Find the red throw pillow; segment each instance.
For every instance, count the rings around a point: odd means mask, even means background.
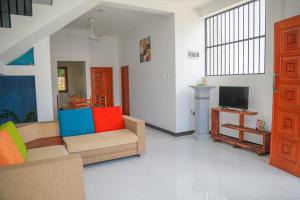
[[[95,129],[96,133],[106,132],[107,131],[111,131],[115,130],[124,129],[124,123],[122,115],[121,107],[109,107],[107,108],[93,108],[93,116]]]

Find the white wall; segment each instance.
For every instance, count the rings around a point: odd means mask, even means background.
[[[174,18],[173,14],[168,16],[156,16],[135,29],[120,37],[120,65],[129,65],[130,95],[130,107],[131,115],[142,119],[151,124],[171,131],[176,132],[175,115],[175,111],[176,107],[175,102],[175,49]],[[139,40],[149,36],[151,37],[151,41],[152,61],[147,63],[140,63],[139,52]]]
[[[135,116],[144,119],[146,122],[177,133],[194,130],[194,117],[191,113],[194,108],[194,95],[193,91],[189,86],[195,84],[204,74],[204,65],[201,65],[201,59],[204,60],[204,50],[200,46],[205,44],[200,35],[205,35],[201,25],[202,22],[196,11],[190,8],[178,7],[168,18],[161,16],[162,19],[154,19],[148,22],[127,34],[127,37],[122,36],[120,40],[120,64],[125,65],[130,65],[130,89],[131,113]],[[147,35],[151,36],[153,59],[152,63],[140,64],[138,61],[138,41]],[[188,50],[199,51],[203,56],[199,59],[192,59],[188,58]],[[167,79],[162,79],[163,74],[167,75]]]
[[[204,53],[205,55],[204,49],[200,47],[205,45],[203,38],[200,36],[204,36],[204,29],[202,28],[204,23],[200,18],[195,10],[190,9],[186,8],[182,8],[176,12],[175,17],[176,48],[176,133],[194,130],[194,117],[191,112],[194,108],[194,90],[188,87],[196,84],[197,80],[204,76],[205,68],[201,61],[205,58]],[[188,50],[196,51],[200,51],[200,59],[188,58]]]
[[[221,12],[228,9],[228,7],[232,7],[232,5],[236,5],[244,3],[252,0],[218,0],[216,4],[216,1],[213,1],[209,2],[208,0],[208,3],[203,5],[203,6],[197,9],[197,12],[199,13],[199,17],[200,16],[212,15],[212,14]]]
[[[131,111],[139,117],[153,124],[176,133],[194,130],[194,117],[190,114],[194,107],[193,91],[188,86],[197,83],[195,82],[203,76],[203,65],[201,68],[199,60],[191,60],[187,58],[187,54],[188,50],[200,50],[204,40],[201,39],[201,34],[204,31],[200,25],[201,22],[197,14],[195,9],[183,6],[174,2],[155,0],[150,1],[130,0],[104,0],[105,4],[142,11],[151,12],[158,14],[173,13],[174,17],[173,22],[175,26],[171,32],[167,31],[162,37],[157,39],[158,43],[153,45],[162,46],[163,49],[170,49],[170,52],[176,50],[176,57],[170,57],[170,66],[168,66],[162,61],[167,59],[160,56],[166,54],[159,49],[153,50],[153,54],[158,54],[159,58],[155,62],[154,66],[150,64],[141,65],[137,63],[138,55],[137,42],[144,36],[151,35],[148,33],[155,33],[154,35],[166,30],[161,25],[162,22],[158,21],[154,23],[149,22],[138,28],[131,31],[132,36],[128,37],[129,41],[125,41],[124,37],[121,37],[121,47],[120,60],[122,65],[132,63],[130,75],[135,77],[131,77],[131,84],[132,90],[140,91],[130,96],[135,99],[131,101]],[[154,88],[158,88],[150,98],[145,91]],[[123,51],[125,55],[130,55],[131,61],[123,59]],[[160,78],[163,73],[170,76],[164,80]],[[159,71],[153,72],[147,67],[148,65]],[[150,108],[143,108],[147,105]],[[163,45],[165,43],[170,46]],[[142,95],[138,96],[139,92]]]
[[[53,101],[56,102],[56,97],[58,93],[57,84],[57,61],[82,61],[86,62],[86,79],[87,97],[91,97],[91,86],[90,71],[90,67],[113,67],[114,77],[114,105],[120,105],[120,84],[119,77],[120,69],[119,71],[118,38],[115,36],[105,36],[101,38],[101,41],[91,41],[87,38],[75,37],[71,37],[68,35],[82,35],[82,31],[68,30],[64,30],[51,36],[51,53],[52,75],[52,85]],[[57,108],[56,104],[52,106],[56,117]]]
[[[281,0],[282,16],[282,18],[287,18],[295,16],[300,14],[300,1],[298,0]]]
[[[245,122],[247,126],[254,127],[258,118],[266,121],[266,129],[271,131],[272,119],[272,99],[273,91],[272,87],[273,73],[273,65],[274,43],[274,23],[284,18],[299,14],[300,14],[300,1],[294,0],[266,0],[266,67],[266,74],[261,75],[231,76],[225,76],[207,77],[209,85],[222,86],[250,86],[249,105],[249,110],[256,111],[260,114],[256,117],[247,117]],[[238,119],[236,116],[229,114],[221,114],[221,123],[227,122],[230,123],[238,123]],[[218,106],[218,88],[211,91],[211,107],[215,107]],[[261,143],[261,138],[249,134],[246,137],[249,141]],[[237,136],[237,132],[232,131],[221,127],[221,132],[233,136]]]
[[[53,121],[53,110],[52,105],[53,103],[52,98],[51,75],[50,47],[50,42],[49,37],[42,40],[35,45],[34,44],[35,60],[35,66],[5,66],[5,75],[30,75],[35,76],[36,88],[37,107],[38,117],[38,121]]]

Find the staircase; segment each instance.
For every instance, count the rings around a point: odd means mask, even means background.
[[[34,46],[39,41],[51,35],[82,15],[99,5],[104,0],[0,0],[0,60],[4,63],[8,63],[24,53]]]
[[[38,3],[52,5],[52,0],[0,0],[0,27],[5,28],[11,28],[11,14],[17,15],[28,16],[32,16],[32,4],[34,3]]]

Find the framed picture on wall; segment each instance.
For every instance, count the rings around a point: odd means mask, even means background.
[[[151,60],[151,38],[149,37],[145,38],[141,40],[140,41],[140,63],[150,62]]]

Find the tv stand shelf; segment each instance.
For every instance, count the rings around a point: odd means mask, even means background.
[[[259,155],[263,155],[269,153],[270,149],[270,137],[271,133],[266,131],[260,131],[253,128],[245,127],[244,124],[244,116],[247,115],[255,115],[259,114],[257,112],[245,111],[221,108],[213,108],[211,111],[211,135],[214,141],[218,141],[227,143],[232,145],[236,148],[241,148],[256,152]],[[239,131],[239,138],[236,138],[227,136],[220,134],[220,112],[223,112],[237,114],[239,115],[239,125],[229,124],[224,124],[221,126],[230,129]],[[249,142],[244,140],[244,136],[245,132],[262,136],[263,138],[263,144],[261,145]]]
[[[214,108],[212,109],[220,112],[224,112],[237,114],[248,115],[256,115],[259,113],[250,111],[237,110],[233,109],[225,108],[217,107],[219,108]]]
[[[241,148],[256,152],[259,155],[264,155],[267,153],[265,152],[264,152],[261,146],[262,145],[260,145],[246,141],[240,141],[239,139],[232,137],[219,134],[219,135],[214,138],[214,141],[218,141],[226,143],[233,145],[234,148]]]
[[[262,135],[269,134],[269,132],[264,131],[260,131],[256,129],[247,127],[242,127],[238,125],[230,124],[223,124],[222,127],[223,127],[236,130],[241,131],[242,131],[255,134],[258,135]]]

